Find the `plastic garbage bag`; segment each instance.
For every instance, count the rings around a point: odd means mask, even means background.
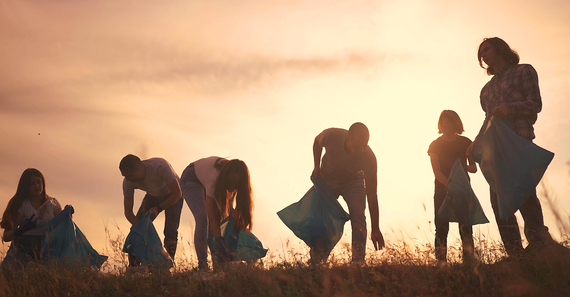
[[[220,226],[222,237],[232,256],[231,261],[245,261],[256,260],[265,257],[268,250],[264,248],[261,242],[255,235],[250,232],[236,228],[235,223],[235,219],[231,216],[226,218],[222,221]],[[211,232],[209,232],[208,243],[214,261],[219,261],[218,256],[218,250]]]
[[[75,210],[68,204],[62,211],[47,223],[42,241],[42,257],[44,261],[58,260],[67,263],[75,263],[88,264],[100,268],[102,264],[106,261],[108,257],[100,254],[92,247],[85,236],[73,221],[71,215]]]
[[[324,180],[320,179],[311,178],[314,185],[299,201],[285,208],[277,213],[286,226],[290,228],[296,236],[303,240],[310,248],[323,248],[329,252],[333,249],[342,236],[344,228],[344,224],[349,220],[349,215],[342,207]]]
[[[493,191],[497,194],[499,213],[500,219],[505,219],[515,213],[534,192],[543,175],[555,154],[544,149],[513,132],[508,123],[498,118],[490,117],[483,125],[473,145],[472,158],[480,164],[481,171]]]
[[[461,162],[458,158],[454,164],[448,178],[448,182],[446,186],[447,194],[443,203],[438,212],[438,217],[449,222],[456,222],[468,225],[472,225],[488,223],[489,221],[484,212],[472,188],[467,175]]]
[[[131,227],[130,231],[125,240],[123,252],[133,254],[141,264],[163,268],[169,268],[173,267],[173,261],[169,255],[163,247],[162,243],[150,217],[150,211],[144,217]]]

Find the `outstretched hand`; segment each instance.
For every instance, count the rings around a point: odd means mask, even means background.
[[[375,250],[379,250],[385,247],[385,242],[382,234],[379,229],[377,230],[373,230],[371,234],[371,239],[373,243]]]

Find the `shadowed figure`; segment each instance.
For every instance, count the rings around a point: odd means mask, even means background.
[[[379,216],[377,190],[377,161],[372,149],[368,146],[369,134],[368,128],[363,123],[354,123],[348,130],[337,128],[330,128],[323,131],[315,138],[313,146],[314,167],[312,178],[323,178],[335,197],[342,196],[348,206],[352,232],[352,261],[362,263],[365,257],[367,233],[365,211],[367,201],[371,218],[371,239],[376,250],[384,248],[384,239],[379,227]],[[310,254],[313,261],[319,262],[327,259],[330,252],[323,248],[312,248]],[[323,147],[326,151],[321,160]]]
[[[8,242],[12,242],[5,258],[2,263],[3,267],[10,264],[20,265],[30,261],[37,261],[41,259],[41,250],[42,238],[45,232],[44,228],[49,221],[62,211],[61,205],[55,198],[51,197],[46,194],[46,185],[44,176],[40,171],[34,168],[28,168],[22,174],[19,181],[16,193],[10,200],[4,212],[0,225],[4,230],[2,237],[3,241]]]
[[[153,158],[145,160],[141,160],[136,156],[129,154],[122,159],[119,166],[122,176],[124,176],[123,185],[124,206],[125,216],[133,226],[149,212],[152,220],[161,212],[165,210],[164,247],[173,260],[175,255],[177,246],[178,229],[183,202],[178,176],[168,162],[161,158]],[[146,192],[136,216],[133,211],[135,189],[139,189]],[[132,253],[129,253],[129,266],[137,266],[141,264]]]
[[[484,39],[479,47],[477,56],[480,66],[486,69],[487,74],[493,76],[489,82],[482,88],[480,95],[480,101],[486,117],[484,129],[487,123],[493,124],[491,117],[499,119],[512,129],[514,133],[530,142],[535,138],[533,126],[537,119],[537,114],[541,111],[542,105],[536,70],[530,64],[519,64],[519,55],[503,40],[497,37]],[[545,243],[545,239],[550,238],[547,228],[544,224],[543,214],[540,202],[536,194],[535,184],[518,208],[525,222],[525,233],[529,243],[528,250],[539,250]],[[492,206],[506,252],[511,256],[515,255],[523,250],[520,230],[514,212],[501,215],[501,198],[497,194],[497,187],[490,183],[490,194]],[[480,133],[468,150],[469,155],[479,144],[480,155],[484,155],[487,146],[483,146],[485,133]],[[512,146],[506,151],[500,151],[508,148],[495,148],[496,152],[506,155],[522,153],[520,149]],[[494,158],[487,162],[496,163],[503,160]],[[488,166],[481,165],[486,178],[485,170]],[[502,166],[517,166],[518,164],[507,164]],[[510,187],[504,183],[499,186]],[[499,139],[494,141],[496,143],[502,141]]]
[[[464,131],[462,122],[458,114],[451,110],[444,110],[440,115],[438,122],[438,133],[443,134],[431,143],[428,149],[432,167],[435,177],[435,190],[434,194],[435,216],[435,225],[436,229],[435,240],[436,258],[441,263],[445,263],[447,258],[447,238],[449,230],[449,221],[441,218],[439,211],[448,193],[446,187],[451,171],[456,160],[459,160],[466,174],[469,172],[474,173],[478,170],[473,160],[466,155],[467,149],[472,143],[470,139],[461,135]],[[459,232],[462,240],[463,252],[463,259],[464,263],[474,259],[474,247],[472,225],[466,222],[459,221]]]

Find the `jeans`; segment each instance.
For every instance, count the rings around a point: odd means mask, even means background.
[[[436,188],[434,195],[435,215],[435,243],[436,259],[442,261],[446,261],[447,257],[447,240],[449,229],[449,222],[439,218],[438,212],[444,201],[448,191],[444,189]],[[474,256],[474,249],[473,230],[471,225],[468,225],[459,223],[459,231],[462,242],[463,256],[463,261],[465,262],[471,260]]]
[[[164,239],[164,245],[165,249],[172,259],[174,259],[177,247],[177,243],[178,231],[183,204],[183,200],[179,199],[176,203],[164,210],[165,214]],[[144,198],[140,207],[136,215],[137,219],[140,220],[145,216],[149,209],[162,203],[169,198],[171,194],[157,197],[147,193]],[[134,256],[134,255],[129,254],[129,266],[137,266],[138,262]]]
[[[194,165],[192,162],[184,171],[181,177],[181,187],[184,199],[189,207],[193,215],[195,220],[194,243],[198,261],[199,268],[207,267],[207,251],[208,247],[207,242],[209,224],[206,209],[206,193],[204,187],[197,178],[195,172]]]
[[[544,220],[541,206],[535,190],[534,192],[519,209],[525,223],[524,227],[524,231],[530,247],[539,246],[545,244],[545,235],[548,231],[548,228],[544,226]],[[498,207],[497,194],[491,190],[490,192],[491,202],[502,240],[506,251],[509,256],[514,255],[523,250],[522,241],[520,232],[517,220],[514,214],[503,220],[500,219]]]
[[[365,255],[367,235],[367,231],[365,211],[366,207],[366,193],[363,179],[355,179],[357,180],[343,181],[326,181],[333,193],[338,199],[338,196],[342,196],[346,203],[349,209],[349,213],[352,231],[352,260],[361,262],[364,261]],[[318,261],[327,260],[329,251],[325,254],[321,254],[315,250],[311,249],[311,258]]]

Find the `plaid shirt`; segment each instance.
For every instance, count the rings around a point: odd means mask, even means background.
[[[508,65],[500,69],[483,88],[480,95],[481,106],[488,118],[494,108],[505,103],[508,109],[508,115],[504,118],[510,123],[512,128],[515,133],[527,139],[531,140],[535,138],[533,125],[537,119],[537,115],[541,110],[542,104],[538,82],[538,78],[536,70],[530,64],[519,64],[515,65]]]

